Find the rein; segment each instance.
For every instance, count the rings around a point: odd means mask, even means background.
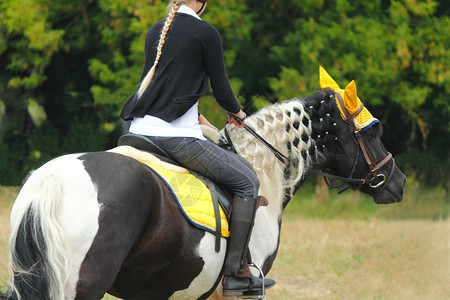
[[[278,160],[280,160],[283,164],[286,163],[285,159],[289,161],[289,158],[287,157],[279,151],[263,138],[247,125],[243,122],[244,119],[239,118],[236,116],[230,113],[228,113],[228,115],[235,119],[241,126],[242,124],[244,128],[265,146],[270,150],[271,150]],[[227,132],[228,131],[225,131],[228,139],[229,139],[229,136]],[[225,129],[226,130],[226,126]]]

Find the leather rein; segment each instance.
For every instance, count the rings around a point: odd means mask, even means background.
[[[360,131],[356,129],[352,121],[362,110],[364,106],[361,102],[361,107],[353,114],[350,114],[346,108],[343,99],[339,93],[334,92],[334,96],[330,94],[330,98],[337,97],[338,100],[344,114],[345,120],[349,127],[352,138],[356,144],[357,148],[357,151],[354,164],[349,176],[345,177],[331,174],[316,169],[311,171],[313,173],[324,177],[329,188],[332,189],[340,189],[338,193],[341,193],[350,187],[354,190],[360,189],[362,185],[367,184],[374,189],[383,186],[379,192],[384,189],[384,185],[391,177],[394,171],[394,162],[387,178],[383,173],[376,173],[387,164],[390,160],[394,160],[392,154],[388,152],[385,158],[378,163],[377,164],[369,149],[361,136]],[[234,118],[238,123],[243,125],[245,129],[257,139],[273,153],[283,164],[286,163],[285,158],[289,163],[289,158],[284,155],[254,131],[239,118],[230,113],[227,114]],[[366,162],[370,170],[364,179],[352,178],[359,160],[360,150],[362,151]],[[341,180],[345,183],[339,186],[335,186],[331,183],[331,179]],[[232,146],[232,143],[225,126],[225,133],[228,141]],[[358,184],[355,188],[347,184]]]

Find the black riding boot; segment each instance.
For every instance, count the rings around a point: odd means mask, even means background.
[[[248,266],[248,246],[256,212],[257,201],[252,196],[247,197],[235,197],[233,201],[230,228],[231,235],[229,241],[229,247],[227,256],[225,261],[223,285],[223,295],[227,297],[234,296],[250,295],[254,296],[263,294],[262,285],[262,279],[252,275]],[[269,288],[275,285],[275,281],[265,278],[264,283],[265,288]]]

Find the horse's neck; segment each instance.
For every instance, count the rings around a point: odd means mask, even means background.
[[[286,195],[286,191],[293,191],[297,183],[302,180],[312,164],[307,150],[315,143],[311,138],[311,125],[309,121],[309,116],[306,112],[302,100],[293,100],[265,108],[247,119],[246,124],[254,130],[279,151],[289,158],[294,164],[288,163],[284,164],[276,158],[274,154],[258,140],[244,130],[229,125],[230,135],[237,152],[253,165],[261,184],[259,194],[265,196],[269,201],[269,205],[258,209],[250,243],[250,249],[253,261],[259,265],[264,264],[265,272],[269,270],[278,249],[280,234],[281,219],[284,208],[285,197],[292,197],[292,194]],[[307,155],[302,158],[302,152]]]
[[[325,148],[333,145],[329,144],[331,139],[335,144],[334,134],[335,118],[339,116],[330,100],[330,91],[320,91],[301,100],[295,99],[267,107],[247,119],[246,124],[254,130],[279,151],[289,158],[289,162],[285,163],[280,162],[271,151],[258,140],[244,130],[229,125],[229,133],[237,152],[252,164],[261,182],[260,194],[269,199],[269,205],[258,209],[251,239],[250,246],[253,261],[259,264],[265,263],[265,272],[269,269],[278,249],[281,219],[284,208],[311,169],[325,167],[330,161],[330,155]]]
[[[239,155],[243,157],[252,164],[261,182],[260,194],[268,198],[271,207],[270,211],[278,218],[281,216],[283,208],[283,202],[286,197],[285,192],[289,190],[293,191],[296,184],[304,178],[311,166],[311,158],[308,150],[315,142],[310,138],[312,130],[309,116],[305,110],[303,101],[295,99],[290,101],[286,101],[280,104],[273,105],[263,109],[247,119],[246,124],[253,129],[268,142],[285,155],[289,157],[295,164],[284,164],[276,158],[272,152],[258,140],[244,130],[229,126],[230,135],[234,145]]]

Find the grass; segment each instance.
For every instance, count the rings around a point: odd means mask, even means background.
[[[450,299],[450,244],[449,195],[447,189],[422,187],[414,178],[409,178],[405,190],[404,199],[401,203],[388,205],[377,205],[368,197],[358,192],[347,191],[341,195],[328,191],[322,180],[309,179],[288,205],[284,214],[279,253],[269,276],[277,281],[277,285],[268,291],[267,299],[324,299],[386,300],[419,299],[441,300]],[[18,187],[0,187],[0,286],[7,283],[7,256],[6,245],[9,232],[9,215],[12,204],[18,192]],[[117,298],[107,295],[104,299],[111,300]]]
[[[399,299],[423,299],[438,300],[450,299],[450,239],[450,222],[442,220],[438,221],[422,220],[387,220],[375,218],[371,220],[317,219],[291,221],[283,224],[279,253],[273,268],[269,275],[279,283],[270,292],[270,299]]]
[[[9,235],[10,228],[9,223],[9,217],[11,208],[14,200],[18,192],[18,188],[14,187],[0,187],[0,286],[6,284],[8,277],[7,268],[8,266],[7,251],[6,247]]]
[[[310,177],[297,193],[288,205],[286,211],[283,216],[283,219],[288,221],[300,218],[310,218],[331,219],[335,218],[350,219],[370,219],[375,217],[385,219],[430,219],[434,220],[445,219],[449,218],[450,208],[450,196],[448,190],[442,187],[431,188],[429,187],[422,187],[419,182],[412,177],[408,177],[404,192],[403,202],[386,205],[378,205],[374,203],[371,197],[360,192],[348,190],[338,196],[337,192],[329,190],[322,178]]]

